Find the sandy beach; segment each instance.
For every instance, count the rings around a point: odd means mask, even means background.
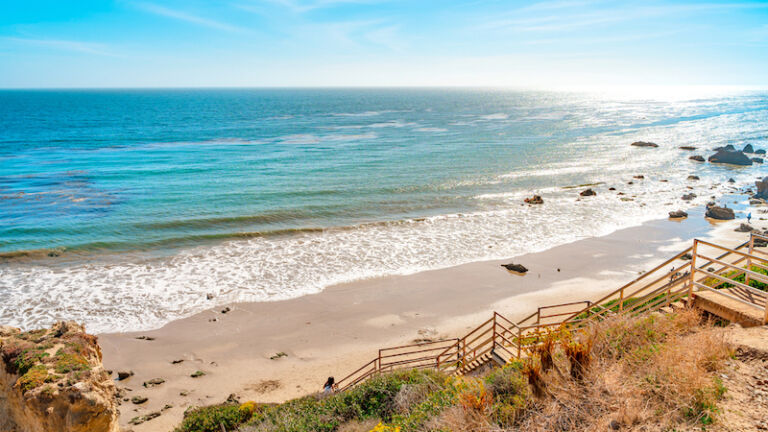
[[[341,378],[372,358],[380,347],[409,343],[416,339],[458,336],[482,321],[488,313],[495,310],[513,319],[520,319],[539,306],[595,298],[636,277],[642,271],[684,249],[693,238],[710,238],[727,245],[735,245],[747,239],[749,234],[733,232],[745,215],[738,213],[735,221],[713,223],[704,218],[702,208],[694,208],[684,220],[656,220],[601,237],[584,239],[544,251],[501,261],[476,262],[449,268],[408,275],[371,279],[330,287],[321,293],[285,301],[258,303],[239,303],[217,307],[152,331],[99,335],[105,368],[114,371],[131,371],[135,374],[117,384],[126,391],[124,397],[143,396],[149,400],[139,406],[128,401],[122,402],[120,419],[123,427],[137,431],[168,431],[177,425],[188,407],[222,402],[233,394],[242,401],[278,402],[319,390],[327,376]],[[522,263],[530,270],[525,276],[512,275],[499,265],[508,262]],[[162,411],[162,416],[137,426],[128,425],[131,418],[155,411]],[[766,228],[766,223],[754,209],[753,227]],[[162,385],[146,387],[142,384],[154,378],[166,380]],[[195,378],[189,375],[201,370],[205,375]]]

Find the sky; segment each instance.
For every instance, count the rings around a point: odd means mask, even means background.
[[[768,1],[614,1],[372,0],[0,0],[0,88],[168,87],[474,86],[550,88],[604,86],[768,86]]]

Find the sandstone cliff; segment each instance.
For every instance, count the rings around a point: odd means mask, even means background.
[[[50,329],[21,332],[16,328],[0,327],[0,432],[115,432],[119,430],[117,419],[118,413],[115,397],[115,385],[101,364],[101,353],[96,337],[85,333],[84,328],[73,322],[58,322]]]

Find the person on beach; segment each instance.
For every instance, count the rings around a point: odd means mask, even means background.
[[[331,394],[336,390],[336,386],[334,377],[328,377],[328,378],[325,384],[324,383],[323,392],[325,394]]]
[[[752,212],[748,213],[747,218],[749,224],[751,221],[751,213]]]

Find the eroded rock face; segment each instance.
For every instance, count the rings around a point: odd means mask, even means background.
[[[25,332],[9,327],[0,327],[0,431],[35,432],[119,432],[117,406],[115,398],[115,386],[102,365],[101,353],[96,337],[85,333],[84,328],[73,322],[58,322],[52,328]]]

